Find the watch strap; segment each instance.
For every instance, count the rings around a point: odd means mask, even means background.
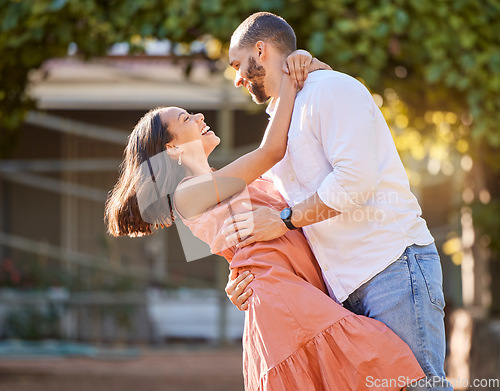
[[[292,216],[292,209],[289,207],[290,208],[285,208],[285,210],[288,209],[290,212],[289,216],[286,218],[282,218],[282,220],[286,226],[289,230],[295,230],[299,228],[299,227],[294,226],[291,220]]]

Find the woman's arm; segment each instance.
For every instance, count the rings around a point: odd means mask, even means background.
[[[239,158],[233,162],[213,173],[199,176],[183,183],[177,190],[175,195],[176,207],[184,217],[193,217],[202,213],[209,208],[221,201],[244,189],[249,184],[271,168],[284,157],[287,146],[287,138],[297,87],[301,88],[308,72],[320,69],[332,68],[314,58],[306,51],[299,50],[292,53],[287,59],[283,69],[284,73],[291,74],[283,76],[279,96],[276,102],[275,114],[272,118],[267,128],[261,144],[257,149]],[[299,80],[299,73],[304,78]]]
[[[275,114],[271,119],[267,127],[261,143],[259,147],[253,151],[248,153],[214,173],[214,177],[235,177],[243,179],[247,185],[251,183],[271,168],[284,157],[287,146],[287,137],[296,94],[296,89],[293,85],[290,76],[283,74],[279,96],[276,100],[275,105]]]
[[[174,195],[176,209],[184,217],[190,219],[202,213],[219,202],[239,192],[272,167],[283,158],[287,145],[287,137],[297,89],[293,86],[290,76],[283,75],[279,96],[276,102],[276,110],[267,128],[260,146],[253,151],[248,153],[215,172],[198,176],[182,183],[177,189]]]
[[[214,177],[237,177],[243,179],[247,185],[252,182],[271,168],[283,158],[285,154],[287,146],[287,137],[297,89],[301,89],[308,74],[313,71],[325,69],[333,70],[328,64],[324,63],[313,57],[306,50],[296,50],[287,58],[284,66],[284,72],[290,74],[291,77],[283,76],[279,97],[276,102],[275,114],[271,120],[267,128],[261,144],[259,148],[245,155],[214,173]],[[286,71],[285,64],[289,71]]]

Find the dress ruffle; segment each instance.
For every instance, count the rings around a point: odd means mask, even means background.
[[[408,384],[425,376],[407,345],[402,341],[394,338],[393,332],[382,324],[361,316],[348,315],[319,333],[280,363],[269,369],[260,379],[260,386],[246,389],[250,391],[323,391],[402,390]]]

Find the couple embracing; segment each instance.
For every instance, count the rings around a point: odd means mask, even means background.
[[[256,104],[271,100],[267,110],[270,120],[260,147],[217,171],[210,168],[207,158],[221,140],[205,125],[203,114],[190,114],[178,107],[159,108],[148,112],[138,123],[129,137],[119,179],[108,198],[105,215],[110,234],[136,236],[150,234],[154,228],[172,225],[176,213],[195,235],[210,245],[211,251],[225,257],[230,265],[231,272],[226,291],[232,302],[246,312],[243,341],[245,390],[401,390],[451,390],[443,369],[445,346],[442,277],[439,256],[416,199],[410,191],[407,177],[384,118],[366,88],[352,77],[335,71],[303,51],[297,51],[294,31],[282,18],[264,11],[249,16],[233,33],[229,54],[230,65],[236,70],[235,87],[246,86]],[[154,208],[146,207],[140,192],[153,186],[158,196]]]

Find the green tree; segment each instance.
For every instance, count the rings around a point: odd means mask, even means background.
[[[432,153],[442,156],[451,151],[471,155],[484,174],[484,185],[490,196],[490,202],[479,209],[476,220],[491,237],[493,279],[500,276],[500,223],[498,217],[500,201],[500,98],[500,0],[494,0],[375,0],[249,0],[243,1],[211,0],[0,0],[0,158],[12,151],[19,136],[19,128],[27,111],[36,106],[26,94],[31,70],[39,68],[46,59],[66,55],[69,43],[77,43],[79,55],[85,58],[104,55],[112,43],[125,41],[135,45],[142,38],[151,37],[186,43],[207,35],[223,43],[215,48],[224,48],[234,28],[252,12],[267,10],[283,16],[295,29],[300,47],[308,49],[335,68],[361,79],[384,100],[384,113],[398,111],[388,119],[398,137],[407,134],[416,142],[406,142],[409,151],[416,157]],[[426,150],[423,141],[427,136],[436,143],[433,152]],[[496,292],[493,308],[494,312],[500,313],[500,292]],[[214,50],[209,56],[225,56],[225,50]],[[386,92],[395,91],[397,98],[391,99]]]

